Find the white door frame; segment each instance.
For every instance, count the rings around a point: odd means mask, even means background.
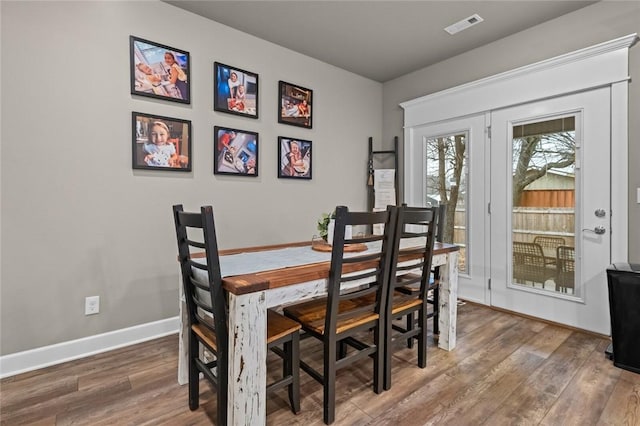
[[[488,151],[485,147],[488,114],[479,114],[474,116],[423,126],[417,126],[412,129],[416,145],[411,145],[409,149],[418,157],[422,159],[420,167],[421,180],[411,183],[421,191],[421,195],[406,201],[409,206],[424,206],[426,202],[427,192],[426,184],[427,168],[426,140],[447,135],[465,133],[467,137],[466,142],[466,171],[467,175],[466,184],[467,195],[466,214],[466,246],[465,257],[466,271],[460,271],[458,277],[458,296],[464,299],[483,302],[487,297],[487,290],[485,285],[489,263],[490,241],[484,234],[489,225],[482,213],[485,209],[484,200],[490,195],[485,193],[489,188],[489,175],[485,172],[488,168],[488,159],[486,155]]]
[[[502,108],[605,86],[611,86],[611,159],[612,165],[611,184],[616,190],[611,192],[611,206],[613,214],[611,221],[611,259],[628,259],[628,89],[629,71],[628,50],[639,40],[636,33],[626,36],[459,86],[411,100],[400,104],[404,111],[404,201],[410,205],[421,200],[422,158],[410,150],[420,141],[415,141],[413,129],[419,126],[481,113]],[[490,300],[486,297],[482,303],[489,304]]]

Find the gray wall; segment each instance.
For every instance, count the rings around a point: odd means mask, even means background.
[[[640,4],[636,2],[602,2],[382,85],[158,2],[1,2],[2,83],[1,176],[0,351],[2,355],[136,325],[177,315],[177,268],[170,205],[181,202],[189,209],[212,203],[222,227],[218,235],[223,248],[310,239],[319,214],[343,203],[355,208],[365,208],[367,137],[374,136],[377,149],[388,147],[394,135],[402,136],[403,115],[398,103],[640,30]],[[185,105],[138,98],[129,94],[129,34],[190,51],[192,63],[192,105]],[[134,171],[130,168],[131,110],[193,120],[193,172],[186,174]],[[260,119],[253,120],[212,112],[212,63],[216,60],[256,72],[260,75]],[[212,149],[213,124],[260,132],[260,176],[255,179],[214,176]],[[630,85],[630,260],[640,261],[640,228],[640,205],[635,203],[635,188],[640,186],[640,170],[635,166],[640,155],[640,90],[640,47],[631,48],[630,76],[637,82]],[[277,124],[276,107],[277,83],[280,79],[314,89],[314,129],[309,130]],[[311,139],[314,143],[313,181],[280,180],[276,178],[276,142],[279,135]],[[84,317],[84,297],[101,295],[101,314]],[[353,110],[345,99],[357,99],[359,107]]]
[[[622,2],[607,1],[598,3],[481,47],[383,84],[383,141],[388,141],[397,134],[402,140],[403,130],[403,112],[399,103],[425,95],[586,47],[633,33],[640,33],[640,1]],[[629,69],[632,80],[629,92],[629,210],[629,260],[640,263],[640,227],[633,225],[640,223],[640,204],[636,204],[636,188],[640,186],[640,170],[637,166],[640,158],[640,109],[640,43],[630,49],[630,62]]]
[[[212,203],[218,218],[220,246],[226,248],[312,239],[318,215],[344,203],[357,210],[366,208],[367,137],[381,138],[382,85],[159,2],[1,2],[2,45],[1,264],[1,354],[7,354],[176,316],[178,276],[171,204],[183,202],[188,210]],[[138,98],[129,94],[129,34],[190,51],[192,64],[192,105],[188,105]],[[193,120],[193,172],[188,174],[131,170],[131,114],[132,110]],[[260,79],[260,119],[254,120],[212,111],[214,60],[259,73]],[[259,178],[213,176],[212,134],[214,124],[256,131],[260,133]],[[279,79],[314,89],[314,128],[310,130],[277,124],[277,86]],[[313,141],[313,180],[277,179],[277,136],[296,137]],[[84,297],[101,295],[101,314],[84,317]]]

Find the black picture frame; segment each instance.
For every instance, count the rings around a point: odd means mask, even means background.
[[[190,57],[189,52],[130,35],[130,72],[131,94],[141,96],[181,103],[190,104],[190,84],[191,80],[190,73]]]
[[[214,174],[219,175],[231,175],[257,177],[259,169],[259,134],[255,132],[219,126],[214,126]]]
[[[192,152],[191,121],[182,119],[137,112],[132,112],[132,169],[139,169],[190,172],[192,168]]]
[[[282,81],[279,81],[278,114],[278,122],[285,124],[311,129],[313,124],[313,90],[307,88]]]
[[[312,179],[312,141],[288,137],[278,136],[278,178],[307,179]]]
[[[256,119],[259,118],[259,75],[255,73],[235,67],[217,62],[214,62],[214,110],[222,112]]]

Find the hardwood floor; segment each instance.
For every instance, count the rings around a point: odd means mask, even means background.
[[[416,367],[416,350],[402,349],[394,355],[392,390],[375,395],[371,388],[371,362],[364,362],[356,367],[339,371],[337,383],[337,425],[418,425],[433,424],[464,425],[640,425],[640,375],[614,367],[603,353],[608,342],[601,338],[468,303],[458,309],[458,346],[452,353],[440,350],[431,342],[426,369]],[[201,383],[201,406],[195,413],[188,410],[187,387],[177,385],[177,334],[164,338],[5,379],[0,382],[0,417],[2,425],[36,424],[41,425],[57,424],[204,425],[212,423],[216,412],[215,396],[205,382]],[[268,397],[267,425],[297,424],[308,426],[322,424],[322,387],[305,373],[301,373],[302,411],[297,416],[291,413],[285,389]],[[315,343],[309,339],[302,343],[302,357],[322,362]],[[270,371],[280,371],[275,357],[270,362]]]

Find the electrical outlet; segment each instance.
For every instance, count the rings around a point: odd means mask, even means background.
[[[86,297],[85,302],[85,315],[89,315],[98,314],[99,312],[99,305],[100,303],[99,296],[93,296],[89,297]]]

